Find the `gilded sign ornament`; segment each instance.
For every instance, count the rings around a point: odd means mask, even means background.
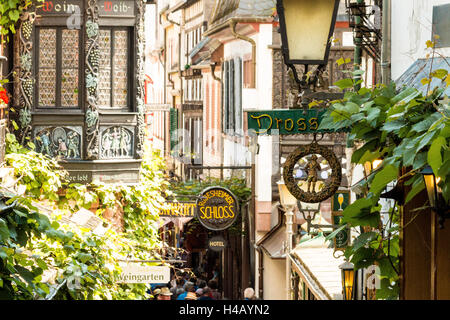
[[[290,154],[286,160],[283,170],[283,176],[286,186],[292,195],[301,201],[308,203],[314,203],[321,202],[333,196],[340,185],[342,177],[342,170],[338,159],[334,153],[328,148],[318,144],[315,140],[312,144],[299,147]],[[323,170],[321,163],[325,166],[331,167],[331,175]],[[319,159],[318,154],[324,159],[319,163]],[[307,158],[306,162],[303,158]]]

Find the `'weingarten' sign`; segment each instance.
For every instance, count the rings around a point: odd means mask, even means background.
[[[170,268],[166,266],[141,266],[133,264],[122,267],[122,272],[116,277],[116,281],[119,283],[166,283],[170,281]]]

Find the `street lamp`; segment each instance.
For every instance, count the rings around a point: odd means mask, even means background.
[[[342,276],[342,284],[343,294],[344,300],[352,300],[354,299],[354,295],[355,289],[354,291],[356,280],[354,266],[353,264],[347,261],[346,260],[343,264],[339,265],[340,270],[341,268]]]
[[[440,177],[436,177],[431,167],[428,166],[423,169],[421,173],[422,173],[427,192],[430,205],[433,211],[437,213],[439,217],[439,224],[441,229],[445,228],[444,227],[444,223],[445,219],[449,217],[450,209],[448,205],[446,204],[442,194],[442,189],[438,185],[441,179]]]
[[[339,0],[277,0],[277,13],[279,17],[280,29],[284,56],[286,64],[309,64],[326,65],[328,62],[328,58],[330,46],[330,39],[333,35],[336,18],[339,5]]]
[[[299,210],[302,214],[304,219],[307,223],[307,233],[310,234],[310,231],[311,227],[316,228],[331,228],[334,226],[332,225],[313,224],[312,221],[314,221],[317,214],[320,210],[320,202],[318,203],[307,203],[300,201],[298,201],[298,206]]]
[[[301,97],[301,107],[305,109],[309,106],[310,99],[328,100],[332,100],[341,98],[341,94],[325,92],[315,93],[311,93],[310,86],[314,84],[321,79],[321,74],[327,65],[331,42],[331,38],[333,34],[339,5],[339,0],[277,0],[277,12],[279,19],[282,44],[282,51],[285,64],[292,70],[294,78],[299,86],[299,97]],[[305,67],[301,81],[299,78],[294,64],[303,64]],[[308,65],[319,65],[312,76],[308,72]]]
[[[284,207],[286,211],[285,216],[286,214],[286,296],[287,300],[291,300],[291,265],[289,255],[292,249],[292,238],[293,232],[292,228],[293,222],[293,210],[298,200],[290,193],[285,184],[283,180],[277,181],[280,197],[280,204]]]

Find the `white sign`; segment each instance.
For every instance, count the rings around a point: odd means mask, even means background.
[[[165,266],[141,266],[133,264],[131,265],[127,265],[122,267],[122,272],[117,278],[117,282],[122,283],[168,283],[170,280],[170,268]]]

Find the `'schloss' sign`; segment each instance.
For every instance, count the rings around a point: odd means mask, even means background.
[[[130,264],[122,267],[122,273],[117,276],[116,281],[119,283],[166,283],[170,281],[170,268],[166,266],[142,266],[134,264]]]
[[[206,228],[210,230],[224,230],[230,227],[234,223],[237,218],[238,212],[238,203],[236,197],[228,189],[221,187],[211,187],[202,191],[201,195],[197,201],[196,215],[201,224]]]
[[[253,129],[258,134],[267,134],[265,135],[277,134],[274,130],[278,130],[278,135],[288,135],[306,133],[315,133],[328,132],[331,130],[320,130],[318,129],[323,116],[326,111],[325,109],[310,109],[306,110],[300,109],[283,109],[279,110],[253,111],[247,111],[248,123],[248,129]]]

